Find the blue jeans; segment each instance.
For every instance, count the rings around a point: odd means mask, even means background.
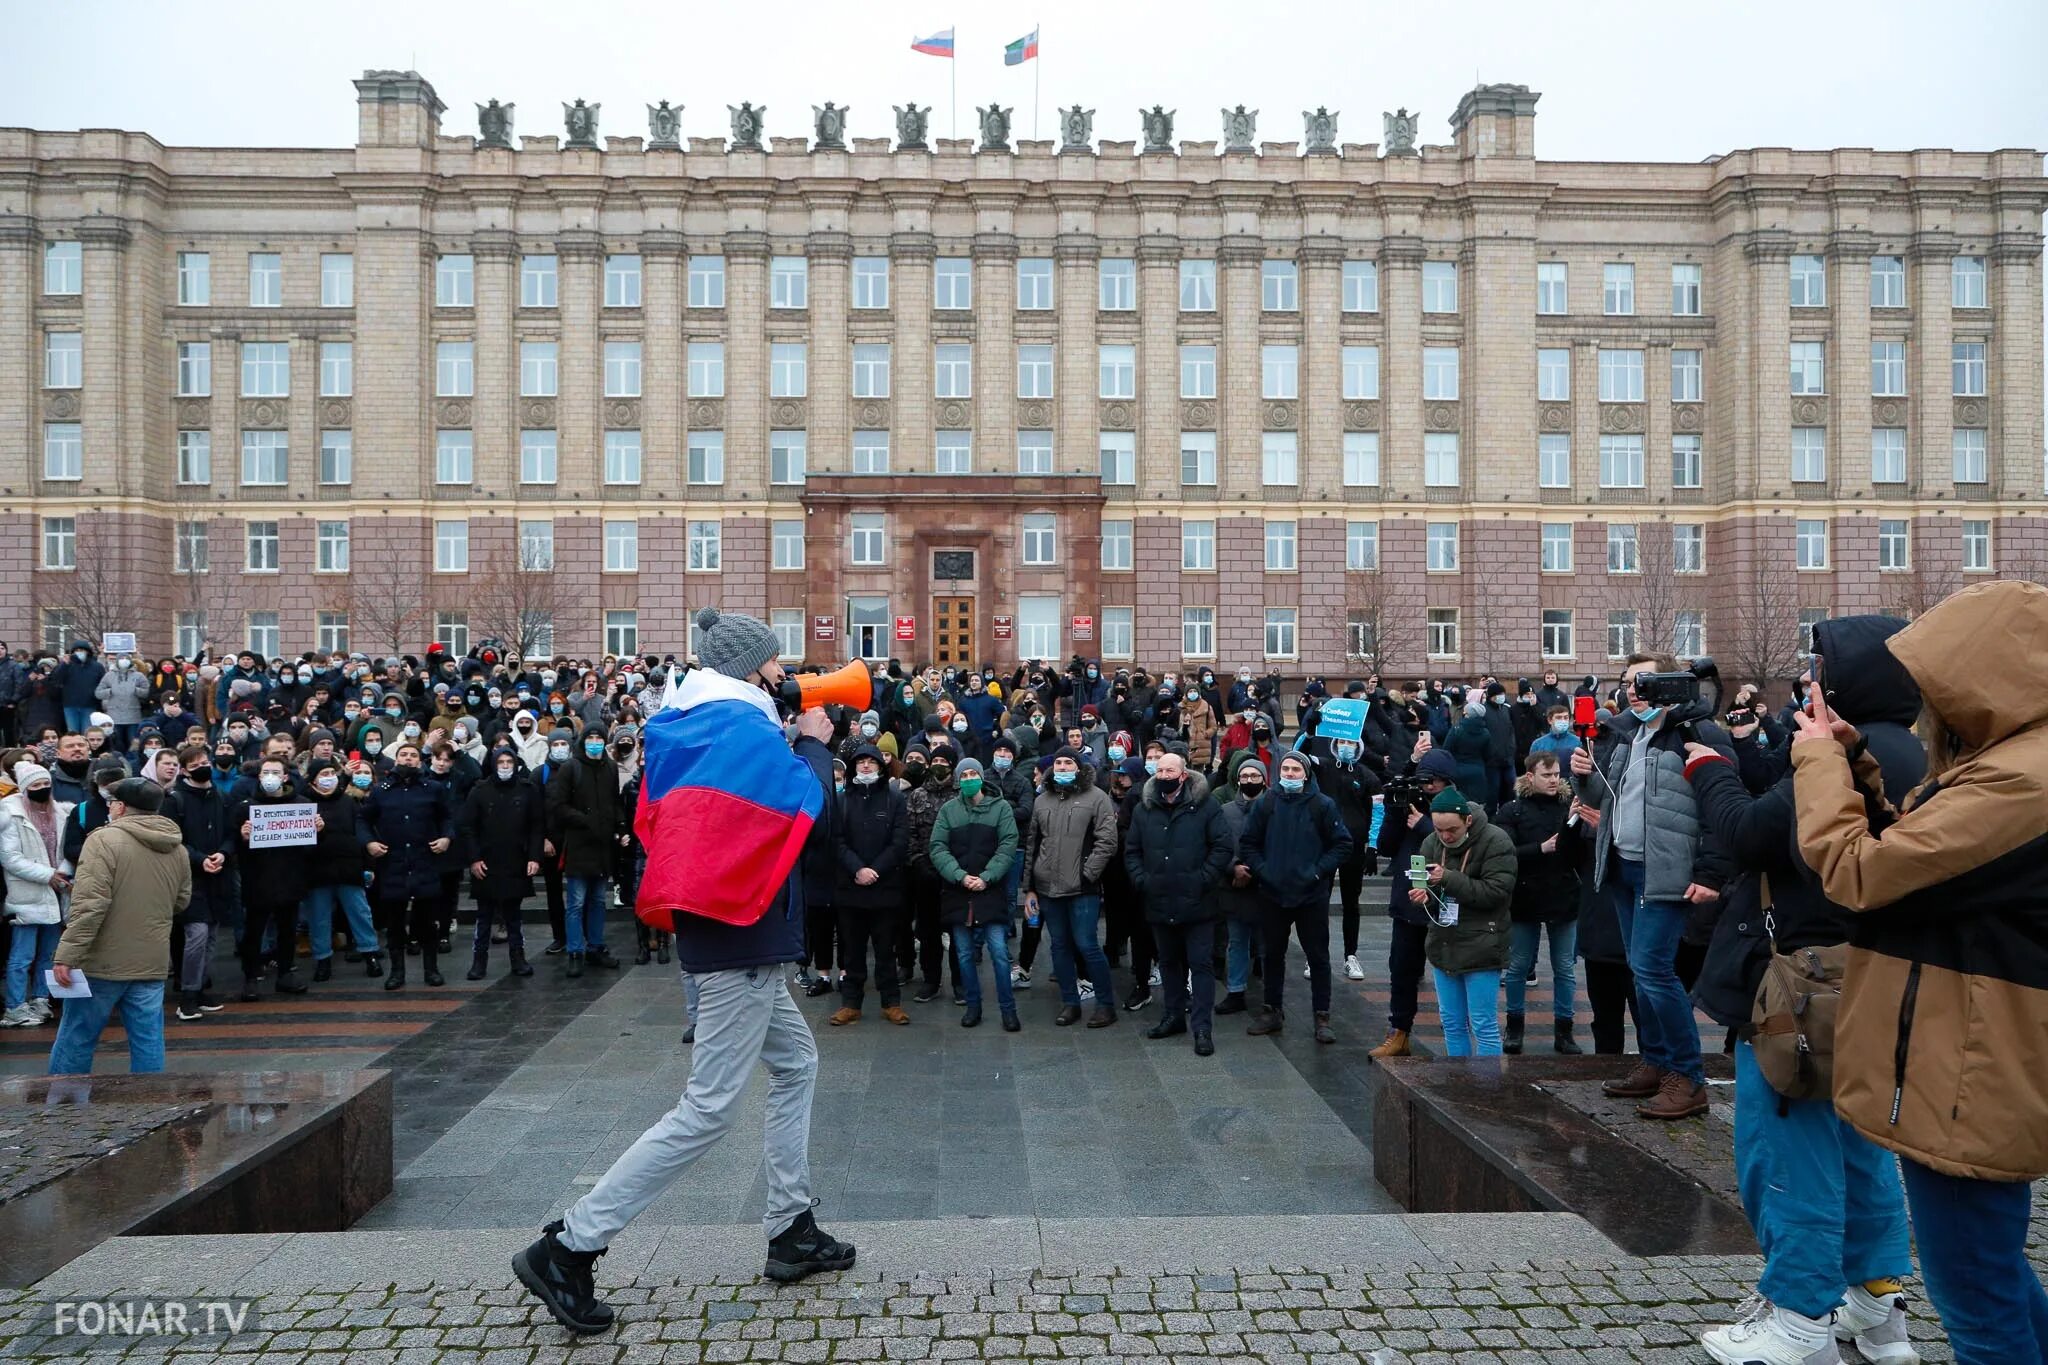
[[[1511,925],[1509,966],[1506,978],[1507,1013],[1517,1016],[1525,1012],[1528,972],[1536,961],[1540,940],[1547,927],[1554,994],[1553,1013],[1556,1020],[1568,1022],[1574,1018],[1573,1002],[1576,990],[1576,952],[1578,925],[1576,919],[1562,923],[1516,922]]]
[[[15,921],[5,972],[5,1005],[11,1010],[31,999],[46,996],[48,992],[44,972],[52,966],[54,952],[62,933],[62,924],[36,925]]]
[[[1115,1009],[1115,999],[1110,969],[1099,939],[1100,894],[1092,893],[1066,897],[1039,895],[1038,900],[1044,925],[1051,939],[1054,974],[1063,1003],[1077,1008],[1080,1002],[1074,956],[1077,949],[1083,957],[1099,1008]]]
[[[95,711],[95,707],[67,707],[63,708],[66,733],[82,734],[90,728],[91,718]]]
[[[1739,1042],[1736,1049],[1735,1154],[1742,1200],[1766,1260],[1757,1291],[1776,1305],[1812,1318],[1824,1318],[1841,1302],[1844,1286],[1907,1276],[1911,1270],[1905,1208],[1895,1159],[1838,1118],[1829,1098],[1782,1101],[1761,1073],[1751,1043]]]
[[[1640,1050],[1644,1063],[1685,1076],[1696,1085],[1705,1083],[1698,1032],[1689,995],[1675,973],[1675,959],[1690,909],[1684,901],[1656,901],[1643,899],[1644,864],[1614,856],[1605,885],[1613,899],[1634,981]]]
[[[1258,925],[1233,919],[1227,923],[1226,965],[1226,992],[1232,994],[1242,995],[1248,992],[1253,955],[1259,946],[1260,936]]]
[[[366,955],[379,952],[378,939],[364,888],[355,884],[314,887],[304,895],[300,915],[308,927],[313,959],[317,962],[327,961],[333,954],[333,919],[337,908],[342,912],[355,950]]]
[[[949,931],[954,948],[967,1008],[979,1010],[982,1002],[981,986],[977,963],[981,948],[987,947],[995,977],[997,1002],[1000,1012],[1007,1016],[1015,1013],[1015,1003],[1010,980],[1010,963],[1007,922],[996,921],[971,928],[957,927]]]
[[[2048,1359],[2048,1297],[2028,1261],[2026,1246],[2032,1191],[2028,1181],[1997,1182],[1947,1176],[1905,1158],[1899,1162],[1911,1210],[1913,1231],[1929,1298],[1939,1314],[1958,1365],[1975,1365]]]
[[[95,1046],[107,1022],[118,1011],[128,1038],[130,1074],[154,1073],[164,1071],[164,980],[89,980],[91,996],[66,1000],[48,1066],[50,1075],[91,1073]]]
[[[1454,974],[1432,968],[1447,1056],[1501,1056],[1502,1048],[1498,1010],[1501,975],[1498,969]]]
[[[575,953],[604,948],[605,917],[608,906],[607,881],[602,877],[564,877],[566,952]]]

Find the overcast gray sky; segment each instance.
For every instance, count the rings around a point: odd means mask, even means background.
[[[1691,160],[1754,145],[1994,148],[2048,145],[2048,4],[2041,0],[1698,0],[1686,5],[1657,0],[1353,0],[1352,4],[1293,0],[1035,0],[1013,4],[913,3],[502,0],[498,3],[100,0],[0,0],[7,40],[0,52],[0,125],[141,129],[170,144],[350,146],[355,133],[350,80],[367,67],[416,67],[447,102],[446,130],[474,132],[474,104],[492,97],[517,102],[519,133],[560,133],[563,100],[602,101],[602,133],[645,133],[644,104],[664,98],[686,104],[685,135],[724,135],[727,103],[766,104],[770,135],[807,134],[813,103],[851,104],[854,135],[890,135],[890,105],[912,99],[934,106],[934,132],[947,131],[949,74],[957,74],[961,133],[972,129],[972,106],[995,100],[1014,107],[1018,135],[1031,129],[1034,78],[1042,81],[1041,136],[1054,136],[1053,107],[1077,100],[1096,109],[1098,137],[1137,138],[1139,105],[1178,108],[1177,137],[1215,139],[1223,104],[1261,109],[1261,138],[1298,139],[1301,109],[1321,103],[1341,112],[1344,140],[1378,142],[1383,109],[1419,109],[1424,141],[1448,141],[1447,114],[1475,80],[1521,82],[1539,91],[1538,150],[1545,158]],[[952,25],[958,30],[957,66],[909,51],[910,39]],[[1002,66],[1002,46],[1039,26],[1043,65]]]

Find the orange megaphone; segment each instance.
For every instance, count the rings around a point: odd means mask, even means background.
[[[872,682],[867,666],[856,658],[832,673],[798,675],[786,679],[780,689],[780,698],[791,710],[808,710],[831,704],[842,705],[865,711],[873,704]]]

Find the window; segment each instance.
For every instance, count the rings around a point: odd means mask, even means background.
[[[1986,307],[1986,281],[1984,258],[1975,256],[1956,256],[1952,263],[1952,305],[1956,308],[1980,309]]]
[[[1982,484],[1988,482],[1987,432],[1980,429],[1955,429],[1952,434],[1953,479],[1956,484]]]
[[[780,485],[800,485],[805,482],[807,463],[807,432],[803,430],[778,430],[769,432],[770,483]]]
[[[1612,316],[1625,316],[1634,314],[1634,265],[1627,263],[1604,263],[1603,268],[1603,313]]]
[[[1638,613],[1633,609],[1609,610],[1607,618],[1607,651],[1609,659],[1623,659],[1638,651]]]
[[[1377,655],[1377,626],[1376,613],[1355,611],[1347,613],[1346,625],[1347,635],[1347,655],[1354,658],[1371,658]]]
[[[1539,401],[1554,402],[1570,402],[1570,352],[1568,348],[1543,348],[1538,351],[1537,381]]]
[[[1131,658],[1133,651],[1133,609],[1129,607],[1102,607],[1101,612],[1101,637],[1102,655],[1111,658]]]
[[[1379,292],[1376,262],[1367,260],[1346,260],[1342,268],[1342,311],[1349,313],[1373,313],[1379,311]]]
[[[722,566],[722,522],[715,520],[692,520],[687,523],[687,570],[692,571],[716,571]],[[637,569],[637,522],[606,522],[606,568]]]
[[[279,524],[275,521],[250,521],[245,523],[245,572],[276,572],[279,567],[280,547]]]
[[[1571,437],[1561,432],[1539,435],[1539,486],[1545,488],[1569,488],[1571,483]]]
[[[722,309],[725,304],[725,257],[716,255],[688,257],[688,307],[695,309]]]
[[[724,395],[723,343],[718,341],[698,341],[687,343],[688,397],[720,397]]]
[[[1182,630],[1183,636],[1182,653],[1184,658],[1212,657],[1214,653],[1214,607],[1182,607]]]
[[[1298,451],[1297,438],[1295,432],[1265,432],[1262,436],[1262,483],[1267,486],[1294,486],[1298,484]]]
[[[177,482],[181,485],[205,485],[210,483],[210,432],[203,430],[182,430],[177,433]]]
[[[1018,348],[1017,397],[1021,399],[1030,398],[1050,398],[1054,396],[1054,353],[1051,345],[1023,345]]]
[[[466,519],[453,520],[436,520],[434,524],[435,572],[468,572],[469,525]]]
[[[286,433],[279,431],[244,431],[241,436],[242,450],[241,483],[245,486],[280,486],[288,483],[288,459]]]
[[[1423,266],[1422,285],[1422,312],[1427,313],[1452,314],[1458,312],[1457,289],[1457,265],[1451,262],[1425,262]]]
[[[1379,548],[1378,525],[1377,521],[1353,521],[1346,524],[1346,571],[1377,571],[1379,567]]]
[[[350,633],[349,616],[347,612],[323,611],[316,614],[317,627],[316,632],[317,649],[334,653],[347,653],[350,648]]]
[[[436,483],[443,485],[468,485],[474,480],[473,433],[466,429],[441,429],[436,432]]]
[[[1180,312],[1213,312],[1216,307],[1215,276],[1215,262],[1211,260],[1184,260],[1179,263],[1179,296]]]
[[[210,304],[210,254],[203,252],[179,252],[177,258],[177,289],[178,303],[182,306],[205,306]]]
[[[642,305],[642,258],[636,254],[615,254],[606,256],[604,271],[604,306],[608,308],[636,308]]]
[[[1043,311],[1053,308],[1053,261],[1048,258],[1020,258],[1016,265],[1017,305],[1018,310]]]
[[[1215,522],[1211,520],[1185,520],[1182,524],[1182,570],[1206,571],[1214,569]]]
[[[805,566],[805,552],[804,523],[800,520],[776,520],[771,523],[771,569],[776,570],[802,570]]]
[[[1873,483],[1904,483],[1906,479],[1906,432],[1904,428],[1879,428],[1872,429],[1871,466]]]
[[[1702,311],[1702,269],[1700,265],[1691,263],[1676,263],[1672,267],[1671,313],[1675,316],[1699,316]]]
[[[1611,574],[1632,574],[1640,572],[1638,527],[1631,523],[1610,523],[1607,527],[1607,571]]]
[[[352,395],[352,342],[323,342],[320,346],[320,397],[348,397]]]
[[[1640,488],[1644,486],[1645,465],[1643,439],[1641,435],[1602,435],[1600,439],[1601,485],[1605,488]]]
[[[1106,258],[1100,261],[1098,271],[1098,308],[1104,311],[1131,311],[1135,309],[1135,262],[1128,258]]]
[[[1458,568],[1458,527],[1456,523],[1431,522],[1426,525],[1426,563],[1428,571],[1441,572],[1452,572]]]
[[[551,485],[557,481],[557,435],[553,429],[529,429],[521,431],[521,484]]]
[[[1057,517],[1051,514],[1026,514],[1022,520],[1022,563],[1027,566],[1052,566],[1056,561],[1056,535]]]
[[[1101,481],[1105,484],[1135,485],[1135,434],[1130,432],[1104,432],[1099,433],[1098,439]]]
[[[41,624],[43,648],[53,656],[60,656],[78,636],[74,623],[74,613],[67,609],[46,609],[41,611]]]
[[[82,425],[77,423],[46,423],[45,429],[43,478],[47,481],[76,481],[82,479]]]
[[[177,397],[205,397],[210,395],[211,367],[211,347],[209,342],[179,342],[177,349]]]
[[[775,343],[771,345],[770,397],[804,397],[807,392],[807,343]]]
[[[1824,520],[1797,520],[1795,530],[1796,568],[1804,570],[1826,569],[1828,563],[1828,527]]]
[[[940,398],[967,398],[972,396],[972,344],[942,344],[935,347],[935,373],[934,396]]]
[[[468,397],[474,394],[474,343],[469,341],[441,341],[436,345],[436,395],[443,397]]]
[[[1790,346],[1790,392],[1795,395],[1812,395],[1825,393],[1824,370],[1824,344],[1819,342],[1793,342]]]
[[[208,637],[207,618],[205,610],[178,611],[175,620],[175,652],[189,658],[198,656],[204,648],[204,642]]]
[[[1291,261],[1267,260],[1262,263],[1261,290],[1262,311],[1294,312],[1299,310],[1298,266]]]
[[[1350,487],[1378,487],[1380,480],[1380,454],[1378,433],[1374,432],[1345,433],[1343,440],[1344,484]]]
[[[638,570],[638,520],[605,520],[603,526],[604,572],[630,572]],[[712,567],[716,567],[716,539],[719,522],[689,522],[689,567],[695,569],[706,567],[699,560],[698,532],[701,527],[711,527],[712,541]]]
[[[856,474],[887,474],[890,469],[890,433],[886,430],[858,430],[853,433],[852,450],[852,472]]]
[[[1133,523],[1128,520],[1104,520],[1101,524],[1101,568],[1106,571],[1130,571],[1133,566]]]
[[[639,341],[607,341],[604,347],[604,393],[606,397],[638,397],[641,393],[642,371],[642,347]]]
[[[1018,474],[1045,475],[1053,474],[1053,432],[1045,429],[1024,429],[1017,432],[1017,470]]]
[[[1871,345],[1871,380],[1873,396],[1902,396],[1906,395],[1905,343],[1896,341],[1873,341]]]
[[[1672,439],[1672,483],[1674,488],[1701,488],[1703,484],[1703,438],[1697,434],[1675,434]]]
[[[251,253],[248,258],[249,296],[249,307],[281,307],[281,256],[275,253]]]
[[[348,308],[353,306],[354,256],[347,253],[323,253],[320,258],[320,306],[327,308]]]
[[[1424,350],[1423,359],[1424,399],[1455,400],[1459,395],[1459,350],[1454,347],[1429,347]]]
[[[82,293],[82,244],[76,241],[57,241],[46,244],[45,252],[43,292],[47,295],[74,295]]]
[[[321,432],[319,447],[319,483],[328,486],[340,486],[352,483],[352,431],[348,429],[326,429]]]
[[[1537,314],[1542,315],[1563,315],[1568,312],[1567,295],[1567,265],[1561,262],[1544,262],[1537,265]]]
[[[1428,608],[1426,614],[1426,650],[1430,658],[1457,658],[1459,651],[1459,612],[1457,608]]]
[[[1818,255],[1792,255],[1790,263],[1790,306],[1794,308],[1824,308],[1826,304],[1825,261]]]
[[[76,520],[70,517],[47,517],[42,520],[43,542],[42,568],[50,569],[76,569]]]
[[[209,571],[209,531],[205,521],[186,521],[177,523],[174,534],[174,571],[182,573],[203,573]]]
[[[1457,433],[1426,433],[1424,444],[1424,482],[1427,487],[1457,488],[1460,483],[1459,437]]]
[[[935,449],[934,472],[941,474],[967,474],[973,472],[972,432],[964,430],[940,430],[935,435]]]
[[[1297,522],[1290,520],[1269,520],[1264,523],[1265,565],[1268,572],[1291,572],[1297,569]]]
[[[1643,352],[1639,350],[1614,350],[1602,349],[1599,353],[1599,394],[1601,402],[1643,402]]]
[[[552,571],[555,562],[554,541],[554,526],[552,520],[521,520],[518,525],[520,569],[527,571]]]
[[[315,571],[331,573],[348,572],[350,565],[350,523],[346,520],[317,522]]]
[[[1216,395],[1216,348],[1211,345],[1181,345],[1180,350],[1180,378],[1181,398],[1215,399]]]
[[[283,397],[289,395],[289,343],[244,342],[241,349],[242,373],[242,396],[247,397]]]
[[[1299,397],[1298,360],[1298,347],[1291,345],[1266,345],[1261,347],[1262,397],[1269,399],[1293,399]]]
[[[776,256],[771,259],[770,280],[770,307],[777,309],[803,310],[808,307],[808,261],[803,256]]]
[[[1568,659],[1574,657],[1573,626],[1573,612],[1568,609],[1544,609],[1541,613],[1541,645],[1543,657],[1547,659]]]
[[[1135,397],[1135,347],[1128,345],[1102,345],[1099,350],[1099,397],[1106,399],[1127,399]]]
[[[45,335],[45,386],[54,389],[71,389],[82,387],[82,334],[77,332],[52,332]]]
[[[557,257],[550,254],[523,255],[521,263],[521,306],[525,308],[553,308],[557,306]]]
[[[470,308],[474,303],[474,258],[467,254],[443,254],[436,258],[436,306]]]
[[[1696,349],[1674,349],[1671,354],[1671,401],[1676,402],[1699,402],[1702,398],[1702,353]]]
[[[1904,520],[1881,519],[1878,523],[1878,568],[1882,571],[1901,571],[1909,568],[1908,523]]]
[[[528,341],[521,343],[521,395],[531,397],[551,397],[558,393],[558,342]]]
[[[1986,391],[1986,350],[1983,342],[1958,342],[1952,344],[1952,388],[1954,396],[1984,396]]]
[[[1697,524],[1683,523],[1674,525],[1672,529],[1673,544],[1672,565],[1674,573],[1704,573],[1704,526]]]
[[[604,437],[604,480],[607,485],[636,486],[642,482],[642,434],[636,430],[607,430]]]
[[[1826,482],[1825,428],[1802,426],[1793,428],[1791,434],[1791,481],[1817,483]]]
[[[851,597],[847,600],[848,614],[848,639],[856,654],[863,659],[878,660],[887,657],[891,648],[888,599],[879,597]]]
[[[1265,613],[1264,652],[1267,658],[1293,658],[1296,653],[1297,613],[1295,608],[1266,608]]]
[[[604,612],[604,651],[617,657],[639,653],[637,623],[637,609],[611,609]]]
[[[1962,524],[1962,567],[1965,571],[1976,572],[1989,571],[1992,567],[1991,524],[1988,520],[1965,520]]]
[[[1695,659],[1706,655],[1704,635],[1704,614],[1698,610],[1679,610],[1674,616],[1672,648],[1675,655],[1681,658]]]
[[[972,309],[972,262],[964,257],[941,257],[934,262],[934,309],[940,311],[965,311]]]
[[[1214,486],[1217,480],[1216,445],[1216,433],[1203,431],[1183,431],[1180,438],[1181,460],[1181,483],[1185,486]]]
[[[260,658],[278,657],[281,648],[280,641],[279,612],[273,611],[256,611],[249,614],[247,620],[247,640],[246,647]],[[467,653],[466,641],[460,653]]]
[[[1870,308],[1900,308],[1904,306],[1905,272],[1903,259],[1895,256],[1876,256],[1871,259],[1870,276]]]
[[[854,258],[852,272],[853,308],[861,310],[883,310],[889,308],[889,259],[885,256],[863,256]]]
[[[778,657],[785,661],[802,659],[804,652],[804,612],[800,609],[776,609],[771,612],[771,628],[777,640]]]
[[[884,563],[885,518],[882,513],[854,514],[850,519],[850,552],[852,565],[860,566],[878,566]]]
[[[723,431],[694,431],[689,434],[687,456],[687,482],[694,485],[719,485],[723,483]]]
[[[1573,529],[1570,523],[1544,523],[1541,528],[1540,568],[1542,572],[1567,574],[1573,572]]]

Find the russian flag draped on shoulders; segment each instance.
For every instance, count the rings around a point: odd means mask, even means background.
[[[824,790],[812,766],[792,751],[771,700],[759,687],[706,669],[695,669],[670,686],[662,709],[645,724],[641,789],[634,827],[648,858],[639,887],[635,913],[653,928],[670,929],[676,911],[741,927],[760,921],[784,885],[823,806]]]

